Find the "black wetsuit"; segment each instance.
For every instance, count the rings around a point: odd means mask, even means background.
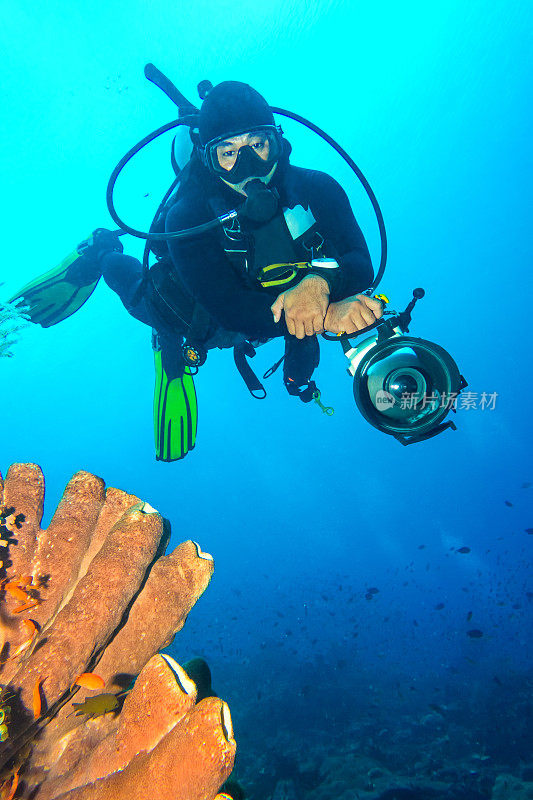
[[[162,263],[208,315],[210,322],[205,336],[209,346],[220,346],[220,331],[240,334],[248,340],[263,341],[283,335],[286,341],[286,374],[292,371],[297,382],[307,380],[318,362],[318,344],[315,336],[299,340],[288,334],[283,315],[278,323],[274,323],[271,306],[277,295],[301,280],[300,275],[289,285],[264,288],[258,282],[254,265],[254,241],[260,238],[260,224],[241,225],[244,244],[231,245],[221,229],[190,238],[168,240],[169,256]],[[286,150],[269,185],[279,196],[279,216],[296,244],[295,260],[310,260],[313,255],[334,257],[341,267],[328,275],[331,303],[353,295],[370,286],[373,276],[369,252],[344,190],[335,180],[325,173],[289,165],[290,145]],[[244,197],[213,176],[193,157],[172,205],[167,207],[157,227],[169,231],[181,230],[201,224],[242,205]],[[104,257],[104,277],[111,288],[118,293],[127,309],[133,316],[150,325],[166,336],[171,335],[173,325],[150,281],[143,279],[139,263],[134,259],[114,253]],[[268,231],[260,246],[262,263],[277,263],[294,259],[280,258],[274,247],[270,261]],[[291,220],[308,216],[302,227],[314,221],[311,231],[318,232],[319,237],[306,242]],[[227,251],[234,246],[249,253],[236,258]]]
[[[251,286],[247,276],[238,274],[221,246],[219,233],[215,231],[202,236],[200,245],[198,238],[168,240],[174,266],[187,288],[224,329],[241,332],[250,338],[269,338],[286,334],[286,328],[283,320],[275,324],[270,308],[274,299],[285,287],[264,290],[256,280],[256,288]],[[281,207],[286,208],[300,206],[311,211],[321,234],[336,252],[340,268],[331,287],[330,302],[343,299],[365,289],[372,281],[373,273],[367,246],[344,191],[336,181],[325,173],[286,165],[279,176],[275,175],[269,186],[274,186],[279,191]],[[241,205],[245,198],[218,180],[206,184],[211,191],[208,195],[201,184],[197,184],[189,195],[183,196],[169,211],[166,221],[167,231],[189,228],[212,219],[214,209],[219,215]]]

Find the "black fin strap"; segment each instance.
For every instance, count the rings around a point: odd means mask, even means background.
[[[277,362],[264,373],[263,378],[264,379],[266,379],[272,376],[277,370],[285,359],[285,355],[283,355]]]
[[[256,353],[255,349],[248,340],[234,346],[234,362],[250,393],[256,399],[265,399],[267,395],[266,391],[255,374],[247,361],[247,357],[254,357]],[[260,392],[263,394],[256,394],[253,392]]]

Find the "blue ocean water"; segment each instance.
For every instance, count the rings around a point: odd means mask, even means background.
[[[17,461],[35,461],[45,470],[48,519],[72,473],[84,468],[145,499],[171,520],[174,544],[192,537],[215,556],[215,577],[170,650],[181,661],[198,654],[210,661],[217,689],[230,702],[247,780],[263,771],[250,797],[270,798],[280,777],[289,773],[299,795],[318,799],[321,779],[299,787],[297,766],[269,770],[257,760],[259,752],[286,753],[300,766],[310,755],[317,770],[319,755],[389,730],[406,731],[408,718],[422,720],[430,703],[446,710],[437,736],[462,737],[464,759],[483,749],[504,773],[533,758],[531,728],[520,727],[532,708],[523,704],[531,686],[532,589],[530,575],[533,518],[530,414],[533,388],[529,331],[531,224],[531,5],[524,2],[313,2],[272,0],[267,6],[155,2],[71,4],[52,0],[42,10],[25,1],[9,4],[0,37],[4,68],[1,144],[3,226],[2,299],[56,264],[97,226],[112,226],[105,204],[106,181],[119,158],[145,134],[177,116],[169,100],[143,78],[143,66],[151,60],[195,103],[200,79],[248,81],[274,105],[303,114],[339,141],[367,175],[382,207],[389,240],[388,270],[380,288],[402,309],[417,285],[427,292],[415,311],[411,333],[440,343],[453,354],[468,382],[474,407],[457,409],[457,431],[405,448],[368,425],[357,412],[340,347],[324,341],[317,379],[332,417],[288,397],[277,375],[269,380],[267,401],[252,400],[235,369],[230,352],[212,352],[197,378],[199,426],[196,450],[180,463],[155,462],[152,437],[153,368],[149,329],[132,319],[103,282],[80,312],[53,329],[33,326],[21,334],[13,359],[0,359],[3,390],[0,470]],[[121,215],[145,230],[171,178],[170,137],[134,162],[116,193]],[[343,183],[377,264],[380,238],[368,199],[340,158],[309,131],[283,119],[295,164],[323,169]],[[282,354],[274,341],[259,350],[255,366],[260,374]],[[507,753],[505,743],[518,726],[527,745]],[[126,252],[140,256],[143,244],[125,236]],[[481,393],[496,394],[494,408],[480,408]]]

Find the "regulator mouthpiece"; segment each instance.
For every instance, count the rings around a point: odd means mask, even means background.
[[[271,219],[277,212],[279,203],[278,198],[274,192],[269,189],[267,185],[258,178],[255,178],[247,183],[244,187],[247,198],[239,214],[257,223],[264,223]]]

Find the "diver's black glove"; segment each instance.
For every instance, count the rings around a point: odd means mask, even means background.
[[[89,238],[81,242],[77,247],[78,254],[85,256],[95,262],[99,264],[104,256],[111,252],[123,252],[123,246],[117,233],[103,228],[96,228]]]

